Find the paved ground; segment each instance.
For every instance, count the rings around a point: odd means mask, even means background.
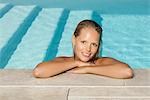
[[[101,76],[85,74],[75,74],[65,73],[60,75],[45,79],[39,79],[35,78],[31,75],[32,70],[23,70],[17,69],[19,70],[9,69],[2,69],[4,70],[0,70],[0,100],[52,100],[150,100],[150,69],[136,69],[134,70],[135,76],[133,79],[114,79]]]

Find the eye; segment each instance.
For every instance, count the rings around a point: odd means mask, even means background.
[[[93,43],[91,44],[95,47],[99,46],[95,43]]]
[[[82,44],[85,44],[87,42],[85,41],[81,41]]]

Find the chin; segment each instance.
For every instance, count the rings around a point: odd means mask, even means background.
[[[90,60],[80,60],[83,62],[88,62]]]
[[[81,55],[77,55],[79,56],[76,56],[78,60],[82,61],[83,62],[87,62],[91,60],[92,58],[92,56],[88,57],[85,57]]]
[[[84,58],[80,58],[81,61],[86,62],[90,61],[90,59]]]

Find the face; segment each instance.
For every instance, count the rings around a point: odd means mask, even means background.
[[[79,36],[75,37],[74,38],[74,47],[75,59],[80,60],[84,62],[88,62],[89,61],[94,57],[97,52],[99,44],[99,37],[100,37],[98,32],[93,28],[92,27],[89,27],[81,29],[80,34],[79,32]]]

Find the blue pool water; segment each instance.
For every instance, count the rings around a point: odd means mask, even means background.
[[[71,38],[77,23],[84,19],[92,19],[96,21],[103,26],[103,31],[103,38],[102,36],[103,43],[101,51],[101,56],[105,56],[112,57],[127,63],[133,68],[150,68],[150,13],[150,9],[148,3],[150,3],[146,0],[140,3],[136,2],[133,9],[130,1],[122,3],[118,1],[108,5],[116,8],[110,9],[106,9],[107,7],[102,4],[104,3],[108,3],[108,1],[104,1],[101,3],[96,0],[93,0],[96,2],[94,7],[94,3],[90,0],[85,6],[77,8],[78,4],[74,3],[76,5],[71,6],[72,3],[66,1],[66,6],[63,0],[62,2],[54,1],[56,2],[51,2],[49,6],[42,2],[33,2],[33,0],[22,3],[21,1],[17,0],[14,2],[7,0],[0,0],[0,68],[11,69],[33,69],[38,63],[43,61],[47,61],[55,57],[64,55],[71,56],[72,54]],[[121,4],[118,6],[114,6],[117,2]],[[91,1],[93,8],[89,6]],[[100,7],[98,6],[98,2],[102,6]],[[128,7],[125,8],[126,4]],[[84,0],[81,2],[82,4]],[[119,8],[119,10],[116,9]]]

